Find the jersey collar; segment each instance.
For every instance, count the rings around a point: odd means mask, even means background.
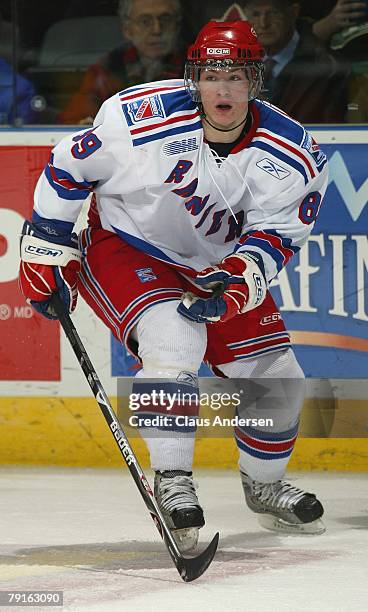
[[[230,154],[234,154],[239,152],[247,147],[250,143],[254,137],[257,130],[259,126],[260,120],[260,115],[258,110],[255,104],[251,102],[249,106],[249,110],[251,114],[252,118],[252,124],[250,130],[245,134],[243,138],[230,152]]]

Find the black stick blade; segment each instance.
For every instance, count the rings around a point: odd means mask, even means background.
[[[191,582],[199,577],[204,573],[211,563],[216,552],[219,540],[219,533],[216,533],[213,539],[206,549],[198,556],[191,558],[181,556],[174,561],[180,575],[185,582]]]

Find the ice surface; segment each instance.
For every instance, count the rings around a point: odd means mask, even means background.
[[[208,542],[216,531],[220,531],[219,550],[209,570],[197,581],[186,585],[177,574],[130,476],[124,470],[27,469],[1,468],[0,476],[0,590],[64,590],[64,610],[78,612],[188,611],[317,612],[358,612],[368,610],[368,474],[297,473],[290,477],[298,486],[317,493],[325,506],[327,532],[321,536],[286,536],[264,531],[244,503],[238,474],[234,472],[198,472],[194,475],[200,486],[199,495],[205,510],[207,525],[201,531],[201,542]],[[5,608],[0,610],[57,610],[61,608]]]

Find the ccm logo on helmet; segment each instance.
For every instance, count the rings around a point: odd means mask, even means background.
[[[57,249],[52,249],[48,248],[29,245],[25,247],[25,252],[30,253],[33,255],[39,256],[43,256],[47,255],[48,256],[57,257],[60,255],[62,255],[62,251]]]
[[[207,55],[230,55],[230,49],[228,48],[207,48]]]

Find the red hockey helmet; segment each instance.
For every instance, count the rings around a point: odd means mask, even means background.
[[[200,31],[195,42],[188,48],[185,75],[186,86],[195,102],[200,102],[200,93],[197,84],[199,80],[201,69],[205,68],[216,69],[227,69],[237,67],[244,68],[249,84],[249,101],[257,96],[262,86],[264,66],[263,59],[265,52],[258,40],[255,30],[247,20],[229,21],[230,22],[210,21]]]

